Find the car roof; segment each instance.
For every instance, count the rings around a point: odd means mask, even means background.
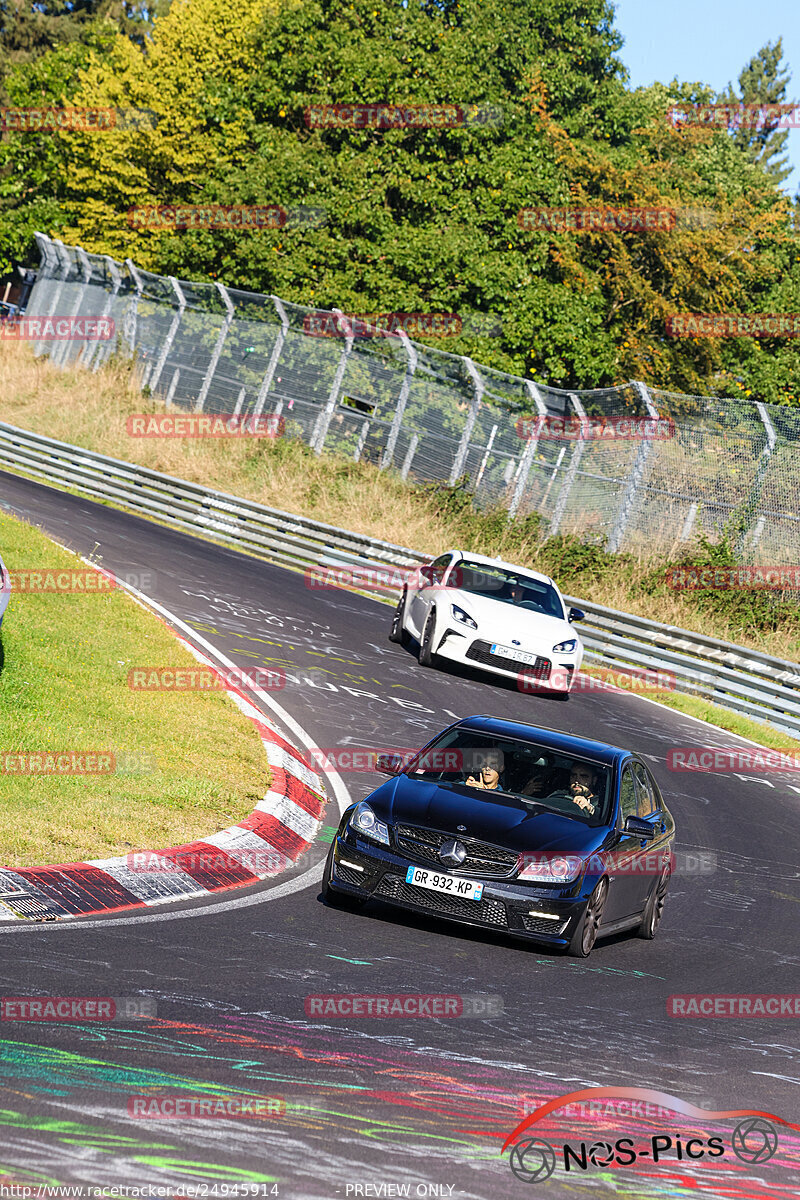
[[[554,751],[585,757],[603,765],[613,766],[631,755],[631,751],[601,742],[568,734],[527,723],[482,715],[474,715],[463,719],[457,723],[459,728],[464,728],[491,735],[517,738],[530,741]]]
[[[520,572],[542,582],[554,584],[553,578],[533,569],[499,559],[474,553],[470,551],[463,551],[455,549],[441,553],[455,554],[464,559],[483,565],[490,565],[516,572]]]

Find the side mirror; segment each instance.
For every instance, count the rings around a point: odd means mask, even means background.
[[[570,623],[583,620],[586,615],[584,611],[574,607],[571,607],[568,611],[567,618]]]
[[[423,566],[418,570],[419,581],[418,585],[420,589],[430,586],[433,581],[433,572],[430,566]]]
[[[396,776],[400,774],[404,765],[402,757],[395,754],[381,753],[376,756],[376,770],[384,774],[391,776]]]
[[[624,832],[634,836],[649,839],[654,838],[656,832],[654,826],[649,822],[636,816],[630,816],[626,818],[624,825]]]

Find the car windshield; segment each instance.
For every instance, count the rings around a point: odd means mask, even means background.
[[[573,754],[557,752],[528,740],[496,737],[457,727],[448,731],[408,763],[404,773],[413,779],[436,783],[445,787],[474,789],[477,797],[483,792],[491,793],[491,800],[525,805],[565,815],[590,825],[599,825],[607,822],[611,804],[611,772],[609,768]]]
[[[564,609],[558,594],[552,585],[536,579],[521,572],[513,572],[501,567],[465,560],[455,565],[447,581],[447,586],[460,589],[469,593],[483,596],[548,616],[564,619]]]

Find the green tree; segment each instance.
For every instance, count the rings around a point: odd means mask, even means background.
[[[790,71],[783,63],[782,38],[775,43],[768,43],[753,56],[738,77],[738,93],[731,83],[718,98],[718,102],[729,104],[758,105],[786,104],[787,88],[791,79]],[[793,172],[788,159],[779,157],[785,150],[788,134],[778,118],[760,121],[756,124],[742,123],[733,134],[734,143],[754,162],[760,165],[779,185]]]

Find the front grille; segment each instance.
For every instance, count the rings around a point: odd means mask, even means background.
[[[511,876],[518,867],[518,857],[515,852],[475,839],[460,836],[456,839],[463,844],[467,852],[465,860],[456,870],[460,872],[495,878]],[[453,840],[454,834],[419,827],[399,825],[395,827],[395,839],[398,849],[410,858],[427,863],[435,863],[438,867],[445,869],[439,856],[439,850],[445,841]]]
[[[533,664],[523,664],[505,656],[491,653],[491,643],[476,638],[466,652],[465,657],[480,664],[515,672],[539,680],[549,680],[552,664],[548,658],[538,656]]]
[[[522,918],[525,929],[529,932],[553,935],[558,936],[562,933],[567,923],[567,920],[561,922],[545,919],[524,914]]]
[[[472,901],[415,887],[406,883],[404,879],[396,876],[384,875],[375,892],[376,898],[381,896],[400,903],[407,903],[449,916],[465,919],[500,928],[507,928],[507,918],[504,904],[498,900],[486,898],[480,901]]]

